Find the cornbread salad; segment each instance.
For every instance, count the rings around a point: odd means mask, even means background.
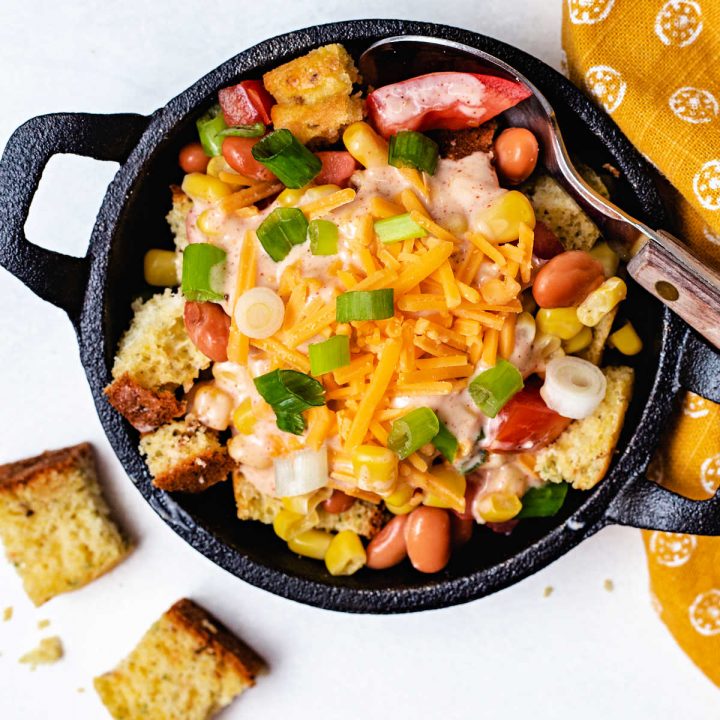
[[[142,433],[141,447],[158,488],[198,492],[232,475],[238,518],[269,523],[294,553],[323,561],[332,575],[349,575],[364,567],[380,570],[408,560],[419,572],[438,573],[479,525],[507,534],[519,522],[557,514],[569,488],[590,489],[606,474],[630,398],[634,373],[627,366],[599,367],[606,344],[625,355],[640,353],[643,344],[631,324],[615,317],[627,291],[618,260],[590,219],[538,165],[538,141],[528,129],[507,126],[502,112],[529,97],[529,89],[512,81],[470,73],[438,72],[366,91],[350,54],[340,45],[328,45],[256,78],[219,90],[218,103],[197,120],[198,140],[181,149],[182,186],[173,188],[169,222],[175,236],[176,250],[152,249],[145,256],[145,279],[150,286],[168,288],[134,305],[135,317],[118,348],[108,399]],[[605,190],[602,179],[588,168],[588,181]]]

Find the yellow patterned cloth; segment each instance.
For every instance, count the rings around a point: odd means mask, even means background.
[[[675,188],[671,211],[677,223],[676,230],[707,263],[720,268],[720,71],[720,0],[563,0],[563,40],[570,78],[598,102],[611,115],[632,142],[650,159]],[[658,532],[644,532],[652,595],[658,613],[682,648],[713,682],[720,685],[720,538],[705,538]],[[687,393],[651,467],[652,477],[670,489],[696,499],[709,499],[720,486],[720,406],[692,393]]]

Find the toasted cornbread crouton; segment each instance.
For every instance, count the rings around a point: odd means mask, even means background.
[[[172,391],[162,390],[154,392],[145,388],[132,379],[129,374],[125,373],[105,389],[105,394],[111,405],[115,408],[140,432],[147,432],[183,414],[185,410],[185,403],[176,399],[175,395]]]
[[[318,509],[319,521],[315,528],[335,532],[351,530],[367,538],[373,538],[382,527],[384,520],[384,512],[381,506],[357,499],[350,509],[342,513],[336,514],[328,513],[322,509]],[[233,475],[233,487],[237,509],[238,518],[242,520],[256,520],[266,524],[271,524],[283,505],[280,499],[262,493],[251,483],[245,479],[241,472],[235,471]]]
[[[634,376],[633,368],[621,366],[603,368],[607,383],[606,396],[594,413],[588,418],[572,422],[564,432],[551,444],[537,453],[535,469],[543,480],[555,482],[569,481],[575,489],[588,490],[595,486],[604,476],[610,464],[613,452],[622,428],[626,411],[631,398]]]
[[[282,65],[267,73],[263,77],[264,86],[280,104],[315,104],[336,95],[351,95],[353,84],[359,82],[359,76],[352,58],[341,44],[331,44],[314,50],[303,56]]]
[[[440,157],[456,160],[461,159],[476,152],[488,152],[492,149],[494,136],[497,128],[496,120],[491,120],[477,127],[457,130],[439,130],[430,134],[438,144]]]
[[[206,720],[228,705],[255,682],[255,676],[265,665],[258,655],[205,610],[190,600],[184,599],[174,604],[146,633],[132,652],[113,670],[95,678],[94,687],[112,717],[119,720]]]
[[[363,120],[363,103],[360,97],[353,97],[338,95],[316,104],[308,105],[297,104],[289,105],[275,104],[271,111],[273,123],[276,128],[285,128],[291,131],[300,142],[304,144],[316,145],[320,143],[333,143],[338,141],[342,130],[353,122]]]
[[[521,190],[527,195],[535,211],[537,219],[543,221],[555,234],[567,250],[588,250],[600,239],[600,232],[598,228],[580,207],[554,179],[546,175],[541,175],[522,186]]]
[[[192,208],[192,200],[184,193],[180,187],[171,185],[172,201],[172,208],[166,216],[168,224],[173,235],[176,248],[180,254],[188,245],[187,228],[187,218],[189,213]]]
[[[167,491],[200,492],[226,479],[234,464],[227,452],[226,447],[219,442],[217,432],[191,420],[186,419],[169,423],[152,432],[142,435],[140,442],[140,452],[145,458],[155,486]]]
[[[35,605],[40,605],[57,595],[83,586],[107,572],[124,559],[130,548],[112,520],[98,484],[95,463],[90,445],[85,443],[73,447],[45,453],[36,457],[0,466],[0,533],[8,558],[20,574],[27,594]]]
[[[599,366],[602,360],[603,355],[606,342],[611,332],[614,321],[618,311],[618,305],[602,318],[598,324],[592,330],[592,340],[590,345],[584,350],[576,354],[579,357]]]

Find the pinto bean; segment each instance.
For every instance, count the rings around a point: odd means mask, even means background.
[[[505,130],[499,134],[494,143],[495,163],[500,176],[509,184],[516,185],[527,179],[535,169],[539,153],[539,148],[537,140],[532,132],[524,128],[514,127]]]
[[[399,564],[407,555],[405,529],[409,515],[397,515],[372,539],[366,549],[368,567],[374,569],[385,569]]]
[[[218,304],[210,302],[186,302],[184,310],[184,320],[186,329],[191,340],[200,351],[215,362],[223,362],[227,360],[227,348],[230,325],[230,318]]]
[[[556,308],[577,306],[594,290],[601,285],[604,279],[604,270],[602,264],[596,260],[585,251],[576,250],[564,252],[552,258],[541,268],[536,277],[533,286],[533,295],[540,308]]]
[[[451,543],[450,518],[448,512],[443,509],[425,506],[420,506],[410,513],[405,528],[405,537],[408,555],[412,564],[417,571],[428,573],[434,573],[443,569],[450,559]]]
[[[352,497],[339,490],[333,490],[332,495],[321,504],[322,509],[331,514],[338,514],[348,510],[355,504],[355,498]]]

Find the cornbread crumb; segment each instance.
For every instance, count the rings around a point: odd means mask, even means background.
[[[612,592],[614,589],[614,582],[610,579],[605,579],[603,585],[604,589],[609,592]]]
[[[170,390],[192,383],[202,370],[210,366],[210,360],[196,348],[186,332],[184,321],[184,299],[182,295],[167,289],[144,302],[140,298],[131,305],[134,315],[130,327],[121,338],[112,371],[113,378],[117,380],[126,375],[143,387],[153,391]]]
[[[546,586],[543,592],[543,597],[546,598],[550,596],[554,592],[554,588],[551,586]]]
[[[364,537],[371,538],[377,534],[384,524],[385,514],[381,506],[357,499],[352,507],[344,512],[337,514],[328,513],[321,508],[317,509],[319,521],[314,528],[335,532],[351,530]],[[235,471],[233,475],[233,486],[238,518],[242,520],[255,520],[271,525],[277,513],[283,508],[282,500],[262,493],[250,482],[245,479],[241,472]]]
[[[181,188],[174,185],[170,187],[172,195],[172,208],[166,216],[166,220],[173,235],[176,248],[180,261],[182,257],[181,253],[187,246],[188,242],[187,231],[187,218],[192,208],[193,203],[189,196],[187,196]]]
[[[129,545],[113,522],[99,486],[91,445],[85,443],[72,447],[45,453],[36,457],[0,466],[0,534],[9,560],[16,568],[22,579],[26,592],[35,605],[40,605],[57,595],[83,586],[107,572],[124,559],[129,550]]]
[[[616,306],[604,316],[596,326],[592,330],[592,340],[590,345],[584,350],[576,354],[579,357],[599,366],[602,360],[606,343],[611,332],[613,324],[619,308]]]
[[[575,489],[588,490],[595,486],[604,476],[609,466],[615,446],[621,431],[627,408],[631,398],[634,376],[632,368],[620,366],[603,368],[607,383],[606,396],[592,415],[582,420],[573,421],[555,441],[537,453],[535,469],[543,480],[555,482],[570,482]]]
[[[183,599],[174,604],[146,633],[135,648],[115,669],[95,678],[94,687],[111,715],[118,720],[162,719],[207,720],[255,683],[255,676],[264,666],[263,661],[248,647],[201,607],[189,600]]]
[[[85,692],[85,688],[84,687],[81,687],[77,688],[77,690],[78,693],[83,693]]]
[[[12,619],[14,610],[12,606],[7,606],[3,611],[3,621],[6,622],[10,621]]]
[[[40,631],[46,628],[50,625],[50,620],[46,619],[43,619],[39,621],[38,620],[37,627]]]
[[[143,435],[140,440],[140,452],[146,459],[147,465],[156,486],[166,491],[200,492],[226,479],[234,464],[228,454],[225,446],[220,443],[216,432],[198,423],[185,419],[164,425],[152,432]]]
[[[63,656],[63,648],[61,640],[57,635],[40,640],[39,646],[20,657],[19,662],[25,664],[30,664],[33,671],[39,664],[52,664],[60,660]]]

